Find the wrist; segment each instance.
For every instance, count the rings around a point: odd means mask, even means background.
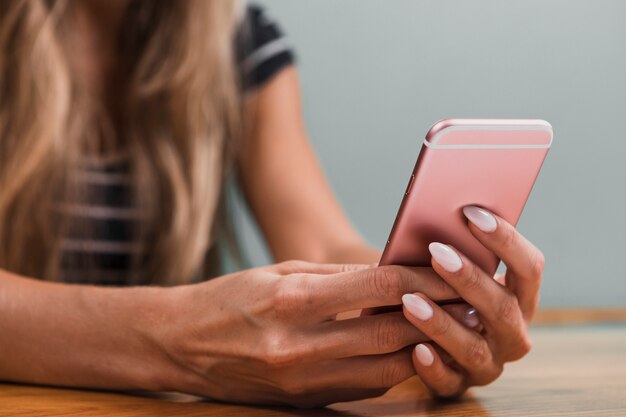
[[[196,285],[188,285],[166,288],[152,287],[136,288],[142,293],[135,296],[142,301],[134,306],[129,325],[136,338],[141,339],[149,350],[149,354],[143,362],[148,369],[140,378],[141,389],[151,391],[171,391],[202,395],[206,395],[206,389],[203,376],[192,367],[186,354],[193,335],[187,332],[194,319],[194,313],[190,311],[191,301]],[[200,320],[196,315],[195,319]]]
[[[87,316],[91,318],[90,322],[100,327],[97,331],[107,334],[107,346],[101,346],[102,353],[108,364],[103,364],[104,379],[112,382],[103,384],[125,389],[152,391],[175,391],[174,385],[180,378],[177,364],[169,357],[164,349],[164,337],[167,333],[167,329],[172,326],[172,308],[176,292],[176,288],[144,287],[120,288],[83,287],[80,298],[85,307]]]
[[[177,315],[177,297],[180,292],[177,287],[166,288],[156,287],[136,287],[131,289],[130,293],[125,294],[128,298],[124,304],[128,305],[129,310],[126,316],[128,320],[126,326],[134,339],[140,342],[141,346],[138,352],[142,356],[137,359],[137,364],[144,369],[136,371],[138,389],[150,391],[181,391],[180,381],[184,376],[178,363],[168,353],[171,342],[170,337],[174,332]]]

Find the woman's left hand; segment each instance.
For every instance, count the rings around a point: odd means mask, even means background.
[[[407,319],[435,343],[418,344],[413,353],[413,360],[416,371],[424,383],[437,397],[452,397],[460,395],[470,386],[489,384],[501,375],[504,363],[520,359],[528,353],[531,347],[528,332],[528,325],[538,304],[540,283],[544,266],[544,255],[504,220],[479,207],[465,207],[464,214],[470,220],[469,227],[473,235],[487,248],[497,255],[507,266],[507,274],[494,279],[453,248],[439,243],[433,243],[429,246],[434,270],[468,303],[478,311],[482,324],[482,331],[478,332],[463,325],[454,319],[440,307],[422,294],[407,294],[403,297],[404,313]]]

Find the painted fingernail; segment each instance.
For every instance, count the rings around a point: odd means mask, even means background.
[[[437,242],[434,242],[429,245],[429,250],[434,259],[448,272],[456,272],[460,270],[462,266],[462,261],[455,251],[448,246]]]
[[[471,307],[472,308],[467,309],[464,315],[463,319],[467,327],[473,328],[477,327],[480,323],[480,321],[477,310],[475,308]]]
[[[497,222],[495,218],[491,213],[484,209],[474,206],[467,206],[463,208],[463,212],[467,219],[484,232],[489,233],[494,232],[497,227]]]
[[[434,361],[434,357],[431,351],[428,347],[423,344],[418,344],[415,348],[416,357],[421,365],[426,366],[431,366]]]
[[[410,313],[415,317],[423,321],[430,319],[433,315],[433,309],[425,300],[420,297],[413,294],[406,294],[402,296],[402,300],[403,304]]]

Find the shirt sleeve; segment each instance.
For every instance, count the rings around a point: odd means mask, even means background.
[[[285,36],[277,23],[270,18],[260,6],[254,5],[248,5],[246,11],[245,16],[239,28],[236,41],[237,57],[242,84],[245,90],[252,90],[261,86],[282,70],[295,62],[294,54]]]

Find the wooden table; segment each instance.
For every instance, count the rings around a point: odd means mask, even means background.
[[[127,416],[379,416],[626,416],[626,312],[622,310],[613,312],[542,312],[538,324],[532,328],[533,350],[523,361],[508,365],[503,376],[490,386],[472,389],[462,400],[446,403],[436,402],[419,393],[419,380],[412,379],[396,387],[380,398],[348,403],[340,403],[324,409],[298,410],[289,408],[241,406],[202,401],[196,398],[170,394],[156,394],[149,396],[4,384],[0,384],[0,416],[56,416],[67,415],[76,417],[112,415]]]

